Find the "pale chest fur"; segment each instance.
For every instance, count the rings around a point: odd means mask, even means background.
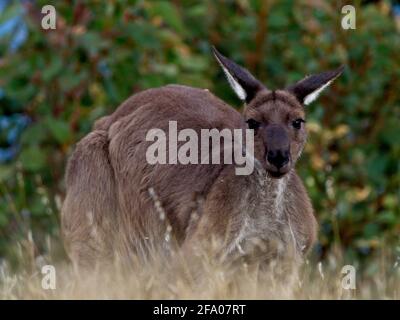
[[[242,225],[238,234],[234,239],[228,249],[229,253],[237,251],[241,254],[246,254],[250,251],[254,251],[254,245],[268,252],[270,251],[271,246],[279,246],[284,250],[286,246],[291,245],[300,250],[301,246],[298,242],[295,230],[292,227],[290,219],[290,211],[292,208],[289,202],[291,198],[289,182],[290,174],[280,179],[275,179],[268,177],[260,171],[255,174],[255,189],[247,190],[243,196],[242,200],[243,206],[240,206],[241,214],[243,216]],[[249,203],[253,204],[249,207],[247,204]]]

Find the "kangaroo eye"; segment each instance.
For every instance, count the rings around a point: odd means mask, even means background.
[[[296,129],[298,130],[301,129],[301,128],[302,123],[306,123],[304,122],[306,121],[300,118],[298,119],[297,119],[292,122],[292,126]]]
[[[247,122],[249,129],[253,129],[256,130],[260,127],[261,123],[253,119],[249,119],[245,122]]]

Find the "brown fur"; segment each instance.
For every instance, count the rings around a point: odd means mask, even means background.
[[[69,255],[77,264],[86,264],[99,259],[110,259],[117,253],[125,257],[131,254],[146,254],[148,248],[163,246],[167,224],[160,220],[160,214],[149,192],[149,188],[153,188],[172,228],[172,232],[178,244],[187,247],[213,235],[224,239],[226,254],[238,249],[243,250],[249,240],[257,238],[267,240],[276,239],[287,243],[288,231],[299,252],[305,252],[314,242],[316,235],[316,223],[311,205],[303,184],[293,169],[281,179],[272,179],[264,169],[264,152],[256,135],[256,157],[261,165],[249,176],[235,176],[233,165],[149,165],[145,158],[146,150],[150,143],[145,141],[146,132],[153,127],[168,131],[168,120],[177,120],[178,129],[191,128],[197,131],[206,128],[242,128],[244,123],[242,115],[206,90],[176,85],[170,85],[162,88],[146,90],[131,97],[112,114],[97,121],[92,132],[79,142],[69,161],[66,174],[67,194],[62,211],[62,228]],[[286,116],[303,115],[303,108],[288,92],[278,92],[279,99],[271,99],[271,92],[262,91],[244,111],[244,117],[271,117],[271,121],[282,121]],[[305,142],[305,131],[300,137],[292,136],[292,157],[296,160]],[[278,183],[283,183],[281,189],[282,194],[278,194]],[[193,213],[199,217],[192,222]]]
[[[319,93],[343,72],[343,67],[307,77],[284,90],[270,91],[246,70],[224,56],[213,47],[214,55],[224,71],[230,84],[239,97],[247,103],[242,115],[206,90],[177,85],[147,90],[132,96],[112,114],[97,121],[92,132],[79,142],[69,161],[66,174],[67,194],[62,211],[62,228],[68,252],[75,264],[87,265],[95,261],[112,261],[113,257],[128,260],[132,257],[150,258],[153,253],[168,253],[172,245],[177,245],[187,255],[198,252],[199,245],[210,247],[216,243],[217,253],[220,257],[244,257],[261,262],[291,251],[296,259],[309,250],[316,238],[317,225],[308,195],[294,168],[306,142],[305,116],[304,107],[315,99]],[[146,133],[155,127],[168,133],[169,121],[177,121],[178,130],[190,128],[200,134],[201,129],[253,129],[255,134],[254,149],[255,169],[251,175],[235,175],[235,164],[149,164],[146,160],[146,151],[153,142],[146,141]]]

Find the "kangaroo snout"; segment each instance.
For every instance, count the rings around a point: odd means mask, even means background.
[[[267,127],[265,137],[264,137],[266,152],[266,163],[268,172],[274,177],[280,177],[289,171],[291,162],[290,155],[290,141],[286,129],[279,125],[271,125]]]
[[[291,164],[290,153],[289,149],[275,149],[273,150],[268,150],[266,156],[266,168],[270,175],[274,178],[280,178],[290,171]]]
[[[286,150],[279,149],[275,150],[269,150],[267,153],[267,159],[269,163],[275,166],[278,170],[285,166],[285,165],[289,163],[290,157],[290,153],[288,149]]]

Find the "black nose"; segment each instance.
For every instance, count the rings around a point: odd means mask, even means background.
[[[269,150],[267,153],[267,158],[268,162],[272,164],[278,169],[279,169],[289,162],[289,151],[287,150]]]

